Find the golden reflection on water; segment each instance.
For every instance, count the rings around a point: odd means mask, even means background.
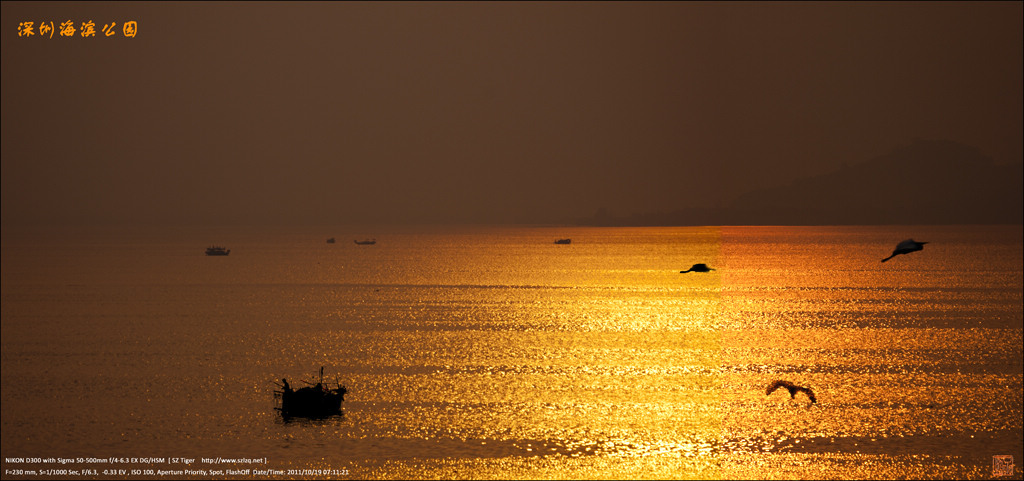
[[[93,432],[118,431],[93,443],[114,449],[127,444],[155,447],[169,438],[189,440],[176,447],[207,455],[231,442],[287,468],[314,470],[308,478],[906,478],[987,476],[992,455],[1020,453],[1022,377],[1021,252],[1019,234],[1002,235],[994,245],[971,229],[933,228],[925,251],[880,264],[902,232],[896,228],[757,228],[559,230],[510,229],[485,236],[415,235],[383,241],[372,250],[337,249],[296,254],[275,244],[264,247],[266,261],[242,248],[217,264],[200,257],[162,267],[188,282],[148,286],[131,277],[113,288],[58,285],[64,304],[19,302],[20,296],[50,299],[50,293],[5,284],[4,381],[32,385],[31,397],[5,397],[5,454],[10,432],[27,432],[7,419],[14,412],[23,420],[46,419],[85,442],[91,439],[79,419],[105,419],[88,425]],[[325,420],[283,420],[271,409],[270,380],[308,378],[322,364],[327,378],[348,386],[343,415]],[[8,320],[21,316],[35,323],[71,319],[53,338],[13,330]],[[778,391],[766,397],[765,387],[779,378],[814,388],[818,404]],[[967,269],[965,252],[981,252],[983,269]],[[699,261],[718,269],[708,273],[678,273]],[[55,375],[88,380],[53,388]],[[201,270],[206,283],[190,283],[188,269]],[[103,336],[82,337],[82,319]],[[551,246],[552,239],[572,236],[572,246]],[[48,446],[45,436],[35,437],[32,446]],[[126,394],[119,389],[125,382],[139,388]],[[316,475],[342,468],[350,475]]]
[[[808,254],[789,249],[762,249],[722,261],[731,272],[668,281],[648,279],[643,287],[594,288],[595,281],[588,290],[542,291],[532,304],[509,299],[500,304],[511,312],[466,314],[483,325],[507,323],[516,333],[472,332],[474,367],[452,360],[439,384],[414,390],[428,398],[442,397],[461,406],[483,405],[439,422],[449,427],[479,416],[453,431],[492,442],[508,442],[536,457],[454,462],[457,467],[419,466],[425,476],[458,477],[467,470],[475,476],[515,477],[518,468],[529,477],[663,477],[668,478],[913,477],[977,475],[985,467],[947,454],[952,444],[965,456],[984,459],[986,450],[1016,449],[1006,441],[1020,431],[1020,360],[1021,330],[992,327],[988,314],[1019,316],[1019,293],[982,287],[959,291],[964,281],[931,271],[900,277],[875,273],[847,250],[827,253],[810,268],[796,270],[780,257],[794,255],[806,263]],[[781,378],[816,387],[818,404],[780,394],[766,398],[763,387]],[[528,319],[543,331],[518,331]],[[1020,274],[993,273],[1019,285]],[[963,312],[966,299],[981,304],[972,312]],[[947,386],[969,386],[972,397]],[[391,464],[386,472],[411,474]],[[447,349],[432,352],[447,359]]]

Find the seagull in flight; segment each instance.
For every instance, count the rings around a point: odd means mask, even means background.
[[[781,387],[786,388],[790,394],[791,398],[795,398],[796,393],[801,392],[805,393],[811,401],[812,404],[816,403],[816,398],[812,390],[809,388],[796,385],[787,381],[777,380],[768,387],[766,391],[766,395],[771,395],[776,390]]]
[[[706,264],[702,263],[698,263],[693,265],[690,269],[684,271],[680,271],[680,273],[697,272],[708,272],[716,269],[709,268]]]
[[[888,257],[880,261],[885,262],[897,255],[910,253],[922,250],[924,245],[929,242],[917,242],[912,239],[907,239],[898,244],[892,254]]]

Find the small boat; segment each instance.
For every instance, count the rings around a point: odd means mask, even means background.
[[[372,245],[376,244],[376,240],[374,239],[372,240],[365,240],[361,241],[355,240],[355,244],[360,245]]]
[[[230,250],[223,247],[217,246],[212,246],[207,248],[205,252],[206,256],[226,256],[230,254]]]
[[[338,383],[334,389],[323,386],[323,366],[320,370],[320,380],[317,384],[293,390],[286,379],[282,379],[282,389],[274,391],[275,400],[279,401],[275,409],[281,412],[284,417],[296,417],[321,418],[341,413],[341,404],[347,391],[345,387]]]
[[[565,239],[559,239],[555,241],[554,240],[554,244],[566,245],[571,244],[571,239],[567,238]]]
[[[716,270],[709,267],[703,263],[699,263],[692,266],[692,267],[684,271],[680,271],[680,273],[697,272],[708,272]]]
[[[335,243],[335,238],[333,237],[326,239],[326,243],[333,244]]]

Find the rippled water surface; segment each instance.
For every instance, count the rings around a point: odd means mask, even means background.
[[[335,470],[280,477],[445,478],[991,478],[994,455],[1014,455],[1014,478],[1022,478],[1022,227],[879,227],[539,228],[508,227],[331,229],[3,230],[2,311],[2,439],[5,479],[22,478],[12,472],[46,467],[12,458],[65,457],[249,458],[265,460],[262,468]],[[341,416],[284,420],[274,408],[274,380],[316,381],[322,365],[327,383],[341,382],[349,389]],[[777,378],[814,388],[818,403],[778,391],[767,397],[764,389]],[[907,237],[929,242],[923,251],[879,262]],[[229,257],[206,257],[202,250],[215,243],[232,249]],[[713,272],[679,274],[694,263],[707,263]],[[253,468],[195,462],[197,469]],[[351,239],[377,238],[373,247],[351,243]],[[552,243],[570,236],[572,245]]]

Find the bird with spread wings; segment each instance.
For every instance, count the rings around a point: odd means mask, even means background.
[[[785,388],[790,394],[791,398],[795,398],[795,395],[799,392],[804,392],[810,400],[812,404],[816,403],[816,398],[813,392],[810,388],[799,386],[787,381],[781,380],[777,380],[768,387],[766,391],[766,395],[771,395],[776,390],[780,388]]]
[[[917,242],[912,239],[908,239],[899,243],[890,256],[881,260],[881,262],[885,262],[898,255],[905,254],[922,250],[924,245],[929,242]]]

